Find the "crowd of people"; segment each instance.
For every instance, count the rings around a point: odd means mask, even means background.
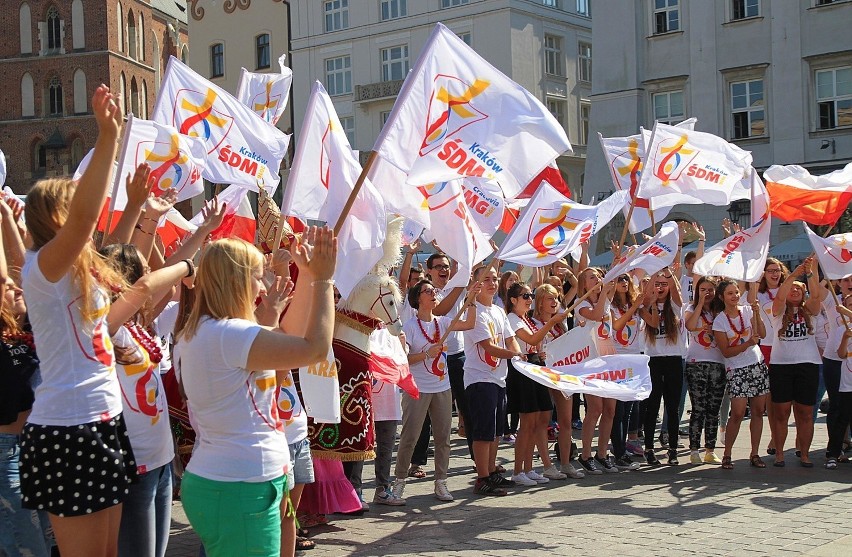
[[[167,548],[173,493],[177,492],[207,556],[286,555],[314,546],[305,529],[326,522],[330,513],[368,511],[358,464],[312,457],[311,423],[304,412],[281,413],[301,406],[297,369],[327,358],[335,322],[336,237],[328,228],[308,227],[290,248],[266,256],[242,239],[205,240],[222,222],[225,208],[213,202],[204,210],[204,223],[168,256],[156,238],[156,225],[175,199],[150,195],[150,169],[142,164],[127,185],[128,203],[113,231],[95,231],[111,180],[121,121],[118,101],[103,85],[91,100],[99,132],[90,164],[78,182],[57,178],[36,182],[21,208],[12,198],[0,201],[0,320],[3,364],[0,373],[2,550],[8,555],[103,556],[164,556]],[[688,436],[689,463],[734,468],[733,448],[744,418],[750,413],[750,467],[785,466],[785,446],[794,444],[799,466],[813,468],[811,447],[818,404],[828,393],[828,443],[822,465],[833,470],[845,459],[852,408],[852,274],[836,283],[822,280],[812,257],[792,270],[771,257],[759,282],[745,284],[725,278],[692,275],[692,265],[703,250],[703,229],[697,227],[699,250],[650,275],[638,269],[605,284],[603,270],[588,266],[586,250],[574,266],[563,259],[545,267],[501,272],[497,261],[475,269],[466,288],[449,286],[456,264],[441,251],[428,255],[424,269],[411,264],[420,245],[410,245],[400,271],[402,341],[419,399],[388,384],[375,408],[376,486],[373,504],[403,506],[406,482],[425,477],[430,440],[434,448],[434,496],[441,502],[453,501],[449,464],[454,411],[475,469],[474,495],[503,496],[514,488],[660,466],[658,446],[667,465],[678,466],[678,438]],[[651,395],[642,402],[626,402],[590,395],[568,397],[521,374],[514,362],[546,363],[548,345],[574,327],[588,332],[600,355],[644,353],[650,357]],[[176,455],[164,380],[177,384],[196,437],[186,469]],[[515,443],[511,472],[497,462],[498,445]],[[760,455],[765,414],[771,433],[768,462]],[[691,404],[687,432],[679,429],[687,393]],[[795,423],[795,443],[786,440],[791,413]]]

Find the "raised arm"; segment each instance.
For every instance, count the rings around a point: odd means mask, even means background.
[[[183,278],[193,276],[195,271],[194,266],[189,260],[148,273],[141,277],[128,289],[111,304],[107,319],[110,334],[113,334],[142,307],[144,303],[150,299],[157,303],[167,292]]]
[[[759,339],[765,338],[766,334],[765,326],[761,314],[761,309],[759,301],[757,299],[758,283],[749,283],[749,294],[747,298],[751,308],[752,308],[752,327]]]
[[[791,272],[780,286],[772,305],[772,315],[777,317],[783,313],[786,306],[787,297],[797,277],[804,276],[807,271],[808,260],[807,260],[798,266]]]
[[[106,231],[103,245],[131,243],[134,227],[137,227],[153,183],[150,179],[150,166],[146,163],[141,163],[135,170],[132,177],[128,175],[126,179],[127,202],[118,223],[112,232]]]
[[[180,260],[194,257],[196,253],[203,245],[209,234],[216,230],[221,224],[224,219],[227,208],[227,204],[219,204],[218,198],[214,198],[206,203],[202,211],[203,222],[190,236],[185,239],[177,250],[167,259],[167,263]]]
[[[25,249],[17,223],[15,212],[9,204],[4,199],[0,199],[0,218],[2,218],[2,230],[3,236],[2,245],[7,261],[7,266],[11,269],[10,272],[17,276],[17,272],[24,266]]]

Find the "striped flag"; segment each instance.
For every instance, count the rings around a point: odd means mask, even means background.
[[[823,176],[812,176],[805,168],[795,165],[773,165],[763,173],[770,199],[771,214],[787,222],[802,220],[814,225],[832,225],[840,218],[852,199],[852,162],[844,168]]]

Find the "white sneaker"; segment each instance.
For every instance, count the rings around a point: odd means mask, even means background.
[[[454,500],[453,496],[449,491],[447,485],[447,480],[435,480],[434,485],[434,493],[436,498],[441,501],[449,502]]]
[[[525,473],[528,478],[534,481],[539,484],[544,484],[549,483],[550,479],[538,473],[533,470]]]
[[[511,479],[516,485],[521,486],[535,486],[539,483],[529,478],[524,472],[520,472],[520,473],[512,476]]]
[[[565,474],[569,477],[575,479],[583,479],[586,475],[584,471],[576,469],[569,463],[561,465],[561,472]]]
[[[567,479],[568,476],[564,473],[558,470],[555,465],[551,464],[551,466],[544,469],[542,475],[546,478],[553,480],[562,480]]]
[[[392,483],[391,489],[393,496],[398,499],[403,499],[404,489],[405,491],[406,480],[403,478],[398,478]]]
[[[392,490],[388,490],[381,488],[376,490],[372,503],[393,506],[401,506],[406,504],[406,500],[395,496]]]

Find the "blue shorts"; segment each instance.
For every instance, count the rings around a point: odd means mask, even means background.
[[[294,482],[297,485],[314,483],[315,479],[309,440],[306,438],[302,440],[288,445],[290,453],[291,466]]]

